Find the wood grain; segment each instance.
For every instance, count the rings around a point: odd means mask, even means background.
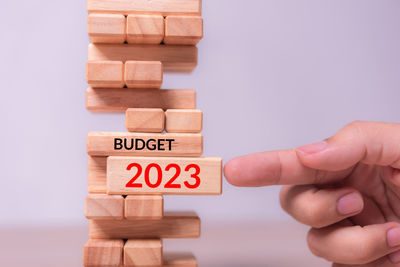
[[[93,239],[108,239],[117,238],[126,239],[149,238],[196,238],[200,237],[200,218],[194,213],[166,213],[162,219],[158,220],[128,220],[116,221],[90,220],[89,227],[89,236]]]
[[[127,25],[126,30],[127,38],[127,42],[131,44],[159,44],[163,41],[165,29],[164,24],[164,17],[160,15],[129,15],[127,18]]]
[[[150,196],[151,195],[132,195],[130,196],[126,196],[125,201],[125,211],[124,215],[127,220],[150,219],[159,219],[163,217],[164,211],[164,204],[163,197],[154,195]]]
[[[104,13],[118,13],[126,15],[131,14],[141,13],[150,14],[159,14],[164,16],[174,14],[201,15],[201,11],[202,5],[201,0],[150,0],[152,1],[144,0],[87,0],[87,9],[89,13],[97,12]]]
[[[126,20],[125,16],[117,14],[90,14],[88,17],[88,23],[87,28],[90,39],[92,43],[124,43],[126,38]]]
[[[125,243],[124,250],[124,266],[150,267],[152,266],[156,267],[158,266],[162,266],[163,262],[163,257],[162,252],[163,248],[161,239],[130,239]]]
[[[181,110],[175,109],[170,109],[165,112],[166,121],[165,124],[165,128],[167,132],[172,133],[200,133],[202,130],[203,118],[203,114],[201,110],[197,110],[193,109],[192,110],[182,109]]]
[[[125,66],[124,81],[128,88],[154,88],[158,89],[161,87],[163,80],[163,69],[161,61],[126,61]]]
[[[199,16],[168,16],[165,20],[165,32],[164,43],[170,45],[196,45],[203,37],[203,19]]]
[[[197,262],[195,257],[190,253],[164,253],[163,258],[163,267],[197,267]]]
[[[178,90],[156,89],[129,89],[125,88],[119,89],[115,89],[111,88],[106,90],[102,89],[98,89],[88,88],[86,92],[86,106],[88,110],[96,112],[124,112],[129,108],[160,108],[165,110],[168,109],[192,109],[196,107],[196,92],[193,90],[186,90],[182,89]]]
[[[110,240],[95,239],[91,239],[84,245],[83,252],[83,265],[86,267],[120,267],[123,263],[123,253],[124,241],[119,239],[118,240],[108,239]]]
[[[126,129],[130,132],[156,133],[160,133],[164,130],[165,118],[165,112],[161,109],[154,109],[148,108],[150,109],[140,108],[136,108],[132,109],[127,109],[125,117],[125,125]]]
[[[122,61],[124,62],[132,60],[141,61],[161,61],[166,72],[191,72],[197,65],[198,52],[197,47],[193,46],[165,45],[145,45],[123,44],[90,44],[88,51],[88,60],[91,61],[107,60],[116,61]]]
[[[88,159],[88,192],[92,194],[105,194],[107,189],[106,188],[106,173],[107,157],[93,157],[89,156]]]
[[[121,196],[116,196],[101,194],[91,194],[86,197],[85,202],[85,216],[87,219],[106,220],[122,220],[124,217],[124,207],[125,199]]]
[[[89,85],[94,88],[123,88],[125,84],[124,79],[124,63],[120,61],[89,61],[86,65],[86,80]]]
[[[218,195],[222,193],[222,158],[180,158],[176,157],[172,158],[168,157],[109,157],[107,160],[107,194],[129,195],[132,194],[156,194],[160,193],[165,194],[196,195]],[[146,182],[145,177],[146,170],[149,164],[156,164],[161,167],[159,176],[156,168],[150,169],[149,178],[151,182],[151,186]],[[137,178],[133,182],[141,187],[131,187],[125,186],[131,181],[133,176]],[[136,173],[138,173],[138,167],[133,167],[128,170],[128,166],[133,164],[139,164],[142,170],[136,177]],[[170,186],[165,185],[170,182],[172,177],[176,177]],[[166,167],[172,164],[179,166],[180,171],[175,167]],[[198,166],[198,171],[196,176],[196,170],[193,164]],[[159,186],[153,187],[159,181]]]
[[[150,133],[139,133],[117,132],[90,132],[87,137],[87,151],[89,155],[94,156],[139,156],[143,155],[150,156],[201,156],[203,149],[203,138],[201,134],[188,134]],[[145,148],[141,149],[143,145]]]

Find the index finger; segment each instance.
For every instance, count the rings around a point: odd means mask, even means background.
[[[233,185],[247,187],[255,187],[273,185],[292,185],[321,184],[328,183],[340,180],[347,176],[351,172],[351,168],[341,171],[325,171],[312,169],[303,165],[300,161],[295,150],[283,150],[281,151],[273,151],[257,153],[239,157],[230,161],[225,165],[224,172],[226,179]]]

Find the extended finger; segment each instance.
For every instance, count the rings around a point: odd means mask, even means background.
[[[327,183],[339,180],[347,176],[352,171],[350,169],[334,172],[321,171],[304,166],[300,161],[295,150],[285,150],[281,151],[274,151],[257,153],[239,157],[232,160],[227,163],[224,168],[225,176],[230,183],[237,186],[256,186],[279,185],[291,185],[312,184]]]
[[[309,185],[304,185],[302,186],[284,186],[281,191],[280,198],[282,208],[298,221],[304,224],[317,228],[325,227],[357,214],[363,210],[363,199],[361,194],[356,190],[352,188],[340,188],[318,189],[317,187]]]

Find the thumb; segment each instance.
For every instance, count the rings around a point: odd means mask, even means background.
[[[297,155],[300,160],[305,166],[316,169],[332,171],[336,171],[349,168],[360,162],[367,164],[385,166],[390,166],[394,168],[400,168],[400,124],[373,122],[353,122],[342,129],[332,137],[324,141],[317,143],[300,147],[296,149]]]

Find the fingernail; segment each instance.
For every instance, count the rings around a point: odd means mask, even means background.
[[[299,147],[296,149],[299,151],[306,154],[313,154],[318,153],[326,149],[328,145],[329,144],[325,141],[321,141],[323,142],[320,142],[312,144]]]
[[[395,252],[388,255],[389,258],[392,263],[399,263],[400,261],[400,251]]]
[[[395,247],[400,245],[400,228],[391,228],[387,233],[387,241],[389,246],[391,247]]]
[[[363,207],[363,200],[359,193],[354,192],[349,194],[348,194],[340,198],[337,203],[337,208],[338,212],[342,215],[347,215],[355,213],[361,211]]]

